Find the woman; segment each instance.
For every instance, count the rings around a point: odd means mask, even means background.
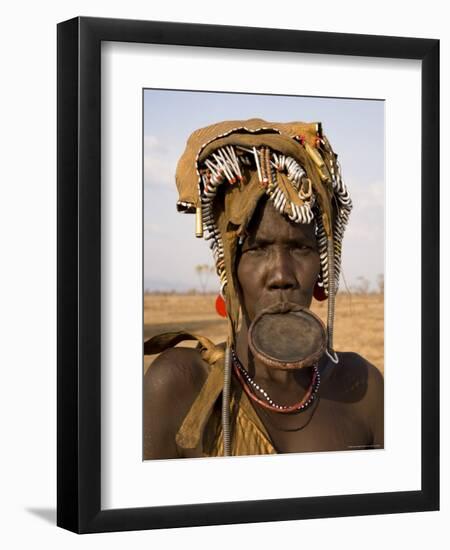
[[[202,336],[182,332],[159,335],[144,344],[144,353],[161,353],[144,377],[144,458],[166,458],[379,448],[383,446],[383,380],[377,369],[355,353],[336,353],[333,348],[334,299],[338,284],[343,233],[352,205],[335,155],[319,123],[270,123],[257,118],[246,121],[227,121],[198,130],[191,135],[177,168],[178,210],[196,214],[196,236],[210,239],[228,319],[228,340],[218,347]],[[319,300],[329,299],[327,328],[309,310],[313,296]],[[185,339],[198,339],[198,349],[172,347]]]

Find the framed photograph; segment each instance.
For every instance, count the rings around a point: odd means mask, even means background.
[[[77,18],[58,24],[58,526],[81,533],[439,510],[439,40],[148,21]]]

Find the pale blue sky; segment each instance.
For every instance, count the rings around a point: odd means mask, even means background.
[[[384,272],[384,101],[333,98],[160,90],[144,90],[144,288],[152,290],[184,290],[200,288],[195,266],[199,264],[212,264],[212,257],[207,242],[195,238],[195,216],[176,212],[177,193],[174,176],[177,162],[184,150],[187,138],[196,129],[222,120],[260,118],[270,121],[291,121],[322,122],[323,130],[339,157],[344,179],[349,189],[354,205],[343,243],[343,273],[348,285],[355,285],[359,276],[366,277],[375,288],[377,275]],[[213,274],[208,281],[208,289],[218,290],[217,277]]]

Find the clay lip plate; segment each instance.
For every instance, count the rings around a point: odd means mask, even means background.
[[[280,369],[297,369],[311,366],[316,363],[325,351],[327,339],[325,327],[321,319],[311,312],[308,308],[287,302],[281,302],[263,310],[255,318],[251,324],[248,333],[248,340],[249,346],[254,356],[269,367]]]

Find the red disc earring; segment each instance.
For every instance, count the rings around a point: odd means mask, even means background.
[[[222,296],[219,294],[216,299],[215,304],[216,312],[222,317],[226,317],[227,315],[225,302]]]
[[[326,295],[324,286],[319,286],[317,282],[316,282],[313,293],[314,297],[317,301],[323,301],[327,299],[327,295]]]

